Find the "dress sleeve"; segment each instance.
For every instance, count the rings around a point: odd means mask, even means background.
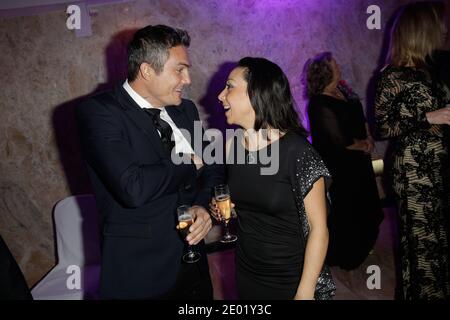
[[[331,176],[327,168],[319,155],[306,139],[304,143],[292,156],[290,160],[291,164],[290,170],[292,183],[294,189],[297,189],[298,193],[302,200],[304,199],[312,188],[315,182],[324,176],[327,189],[331,183]]]
[[[382,75],[377,85],[375,101],[375,113],[376,129],[381,138],[391,138],[406,134],[413,130],[429,129],[430,125],[426,118],[426,105],[430,103],[430,99],[420,87],[419,89],[420,84],[414,85],[415,84],[407,85],[406,81],[402,80],[394,73],[386,70]]]
[[[296,204],[300,218],[301,225],[303,230],[302,235],[306,239],[309,233],[309,225],[304,206],[304,199],[311,190],[315,182],[324,177],[325,180],[326,190],[328,190],[331,183],[331,175],[319,155],[309,143],[306,139],[302,142],[297,144],[294,152],[291,153],[289,160],[289,173]],[[327,196],[329,203],[328,191]]]
[[[302,230],[300,233],[303,245],[300,245],[301,255],[304,256],[309,235],[310,227],[304,205],[304,199],[312,188],[315,182],[324,176],[327,191],[331,182],[331,177],[325,165],[318,154],[305,138],[304,141],[298,142],[295,147],[295,150],[289,160],[291,165],[289,171],[295,199],[299,216],[300,225]],[[335,295],[336,287],[328,266],[324,264],[318,278],[314,296],[316,300],[329,300]],[[328,210],[330,209],[328,200]]]

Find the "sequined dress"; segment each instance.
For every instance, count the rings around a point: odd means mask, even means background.
[[[314,184],[320,177],[325,177],[328,182],[330,176],[323,162],[305,138],[293,133],[287,133],[281,139],[269,146],[256,152],[245,151],[245,164],[231,164],[227,165],[228,179],[232,200],[235,204],[238,216],[237,227],[238,241],[236,251],[236,274],[237,286],[240,299],[292,299],[297,291],[302,272],[305,244],[298,212],[305,214],[302,201]],[[271,165],[264,165],[266,155],[279,161],[278,171],[273,175],[262,175],[260,169]],[[234,150],[239,142],[235,141]],[[293,190],[298,187],[297,193]],[[274,156],[279,152],[278,157]]]

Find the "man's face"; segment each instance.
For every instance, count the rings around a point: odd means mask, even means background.
[[[169,49],[169,57],[165,63],[162,71],[158,74],[154,73],[147,84],[147,88],[148,96],[146,97],[153,107],[162,107],[172,105],[180,105],[183,88],[191,83],[189,73],[189,68],[190,66],[186,47],[182,46],[177,46]]]

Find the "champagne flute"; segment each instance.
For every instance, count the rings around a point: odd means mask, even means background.
[[[228,185],[223,184],[221,185],[215,186],[214,190],[215,196],[215,200],[218,208],[219,208],[222,219],[225,229],[225,235],[219,240],[223,243],[228,243],[233,242],[237,240],[237,236],[230,233],[229,230],[229,223],[231,219],[235,216],[233,214],[232,216],[231,199]]]
[[[184,240],[186,239],[190,232],[189,229],[194,222],[193,216],[190,210],[190,206],[182,205],[177,208],[178,224],[178,228]],[[195,251],[194,251],[192,246],[188,242],[188,250],[183,256],[183,260],[187,263],[194,263],[200,260],[201,254]]]

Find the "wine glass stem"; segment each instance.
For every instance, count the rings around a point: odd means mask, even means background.
[[[225,221],[224,225],[225,229],[225,238],[228,238],[230,236],[229,229],[229,225],[228,221]]]

